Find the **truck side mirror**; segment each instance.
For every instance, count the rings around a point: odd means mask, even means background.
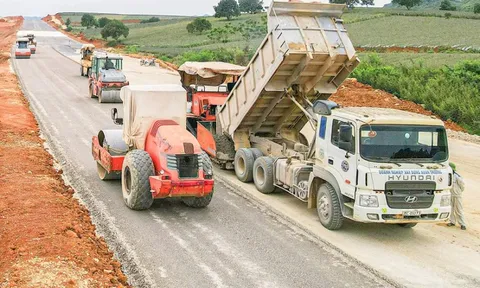
[[[111,111],[111,117],[114,123],[114,124],[119,125],[123,125],[123,118],[119,118],[118,116],[118,112],[117,108],[112,108]]]
[[[346,151],[350,151],[352,146],[352,138],[353,140],[352,131],[352,126],[348,124],[341,124],[339,128],[339,148]]]

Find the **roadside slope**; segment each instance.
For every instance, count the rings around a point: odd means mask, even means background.
[[[21,91],[16,77],[9,66],[9,59],[11,46],[15,40],[15,33],[22,24],[23,18],[8,18],[7,22],[0,22],[0,181],[0,256],[0,287],[59,287],[63,286],[80,287],[103,287],[114,286],[123,287],[127,285],[126,278],[121,271],[119,262],[115,260],[102,238],[97,237],[88,212],[73,196],[73,189],[63,184],[62,171],[54,170],[54,161],[43,146],[44,142],[40,137],[38,126]]]

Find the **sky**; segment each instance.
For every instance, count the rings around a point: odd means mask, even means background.
[[[180,15],[193,16],[214,15],[213,6],[217,4],[220,0],[0,0],[0,16],[15,16],[19,15],[26,16],[45,16],[48,14],[54,14],[58,12],[99,12],[125,14],[140,14],[163,15]],[[380,7],[387,3],[391,2],[391,0],[375,0],[375,6]],[[264,5],[269,5],[271,0],[264,0]],[[325,0],[321,0],[321,2],[328,2]]]

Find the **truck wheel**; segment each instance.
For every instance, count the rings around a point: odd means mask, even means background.
[[[97,171],[100,179],[104,181],[109,180],[117,180],[121,178],[121,174],[120,172],[118,173],[113,172],[109,173],[105,170],[101,164],[97,162]]]
[[[122,177],[122,193],[126,206],[134,210],[144,210],[150,208],[153,202],[153,198],[150,189],[149,177],[154,175],[154,169],[152,161],[149,154],[142,150],[134,150],[127,153],[123,163],[121,179]]]
[[[241,148],[235,153],[234,167],[237,178],[241,181],[245,183],[252,182],[253,178],[253,168],[255,159],[253,154],[251,150],[246,148]]]
[[[263,156],[264,156],[262,152],[259,149],[255,148],[250,148],[250,149],[252,152],[254,156],[254,158],[255,160]]]
[[[203,197],[182,197],[182,201],[186,206],[194,208],[203,208],[209,205],[213,197],[213,195],[214,191],[212,190],[213,191],[209,194]]]
[[[317,192],[317,212],[321,222],[324,227],[330,230],[336,230],[340,229],[343,223],[343,218],[340,201],[336,192],[332,185],[328,183],[323,183],[319,188]]]
[[[397,225],[401,226],[399,227],[408,228],[412,228],[416,226],[418,224],[416,223],[402,223]]]
[[[257,190],[265,194],[269,194],[275,191],[274,182],[274,158],[262,156],[255,160],[254,164],[253,173],[254,182]]]
[[[83,72],[83,66],[80,66],[81,72],[81,76],[85,76]]]
[[[102,100],[102,91],[101,87],[98,91],[97,89],[97,95],[99,103],[103,103]]]

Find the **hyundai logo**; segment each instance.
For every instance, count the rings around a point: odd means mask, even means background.
[[[418,198],[415,196],[409,196],[405,197],[405,202],[408,203],[414,203],[418,201]]]

